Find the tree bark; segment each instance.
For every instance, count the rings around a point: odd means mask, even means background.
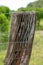
[[[36,16],[35,12],[24,12],[20,13],[13,13],[12,17],[11,28],[10,34],[9,41],[8,49],[5,61],[5,64],[3,65],[28,65],[30,60],[31,53],[33,42],[34,35],[36,22]]]

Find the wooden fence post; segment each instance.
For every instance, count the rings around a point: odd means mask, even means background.
[[[30,58],[31,54],[32,47],[34,35],[36,22],[36,16],[35,12],[22,12],[20,13],[13,13],[12,17],[11,28],[10,34],[9,41],[8,49],[5,61],[5,64],[3,65],[28,65],[29,63]]]

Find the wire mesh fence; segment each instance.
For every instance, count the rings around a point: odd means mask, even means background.
[[[43,31],[37,31],[35,32],[34,43],[32,53],[31,59],[30,60],[30,65],[31,65],[31,63],[34,64],[38,64],[36,63],[40,64],[38,63],[43,63],[43,62],[38,62],[37,63],[38,59],[42,58],[41,59],[40,61],[43,61],[42,56],[43,58],[43,50],[42,52],[43,48]],[[6,54],[8,47],[8,41],[6,42],[2,42],[4,43],[0,42],[0,63],[2,63],[2,65],[4,65],[3,62],[4,64]],[[36,62],[35,60],[36,58]],[[40,50],[39,51],[39,49],[40,49]],[[33,60],[33,58],[34,58],[34,59]]]
[[[2,59],[2,63],[4,63],[5,57],[6,56],[6,53],[8,48],[8,43],[9,43],[9,36],[10,34],[9,33],[7,34],[7,33],[2,33],[0,29],[0,62],[1,62],[1,59]],[[43,31],[36,31],[36,34],[35,34],[35,41],[34,41],[34,44],[36,44],[36,46],[39,45],[39,42],[41,44],[43,43],[43,40],[42,39],[43,39],[43,34],[42,33],[43,33]],[[20,43],[20,46],[21,46],[21,43],[27,43],[27,41],[24,42],[22,41],[21,42],[10,42],[10,43]],[[33,52],[33,56],[36,56],[34,55],[35,52]],[[34,45],[34,49],[33,50],[35,49],[35,45]],[[26,45],[22,46],[23,47]],[[25,49],[28,50],[28,49]],[[43,54],[42,57],[43,57]],[[38,48],[36,47],[36,48]],[[2,58],[3,57],[3,59]],[[6,13],[7,14],[7,13]],[[27,33],[27,32],[26,33]],[[26,35],[26,34],[25,34]],[[37,43],[37,44],[36,43]],[[42,45],[43,46],[43,45]],[[18,50],[19,51],[19,50]],[[36,62],[37,63],[37,62]],[[33,63],[34,64],[34,63]]]

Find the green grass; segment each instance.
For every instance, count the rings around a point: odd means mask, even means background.
[[[42,32],[40,31],[38,32],[35,33],[35,34],[33,46],[31,57],[30,61],[30,65],[43,65],[43,30]]]
[[[1,44],[0,42],[0,65],[4,65],[5,57],[6,53],[7,49],[6,51],[8,45],[6,44],[8,43],[6,43]]]
[[[0,53],[0,65],[4,65],[4,61],[6,53],[6,50],[2,50]]]
[[[43,31],[36,31],[35,34],[33,46],[32,51],[30,62],[30,64],[28,65],[43,65]],[[4,62],[6,53],[7,45],[4,45],[4,42],[1,46],[0,44],[0,65],[4,65]]]

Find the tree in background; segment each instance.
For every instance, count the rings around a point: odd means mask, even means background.
[[[0,6],[0,13],[4,13],[8,20],[10,17],[10,11],[11,11],[8,7],[4,6]]]
[[[9,22],[6,16],[4,15],[6,14],[1,13],[0,16],[0,28],[1,32],[6,32],[7,31],[8,33],[9,27]]]
[[[0,28],[1,38],[0,42],[1,42],[5,41],[3,42],[8,41],[8,37],[9,27],[10,29],[9,24],[10,22],[5,15],[6,14],[1,13],[0,16]]]

